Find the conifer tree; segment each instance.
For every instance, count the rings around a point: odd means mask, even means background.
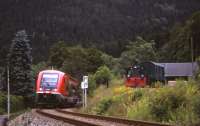
[[[31,71],[31,62],[32,64],[31,50],[27,34],[25,30],[21,30],[16,33],[15,37],[12,41],[12,44],[9,53],[8,58],[8,62],[10,73],[10,90],[11,94],[20,95],[22,95],[26,97],[30,94],[32,93],[33,89],[31,84],[32,80]]]

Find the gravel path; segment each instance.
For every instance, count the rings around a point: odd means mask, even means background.
[[[45,117],[35,113],[34,110],[30,112],[27,112],[17,117],[13,120],[9,121],[8,126],[73,126],[75,125],[68,124],[64,122],[55,120],[51,118]]]

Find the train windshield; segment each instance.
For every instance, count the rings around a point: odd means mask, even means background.
[[[127,77],[137,76],[141,76],[143,73],[141,69],[137,67],[134,67],[130,68],[127,72]]]
[[[56,87],[58,80],[58,76],[59,78],[58,74],[52,74],[54,73],[48,74],[50,73],[44,73],[42,77],[41,83],[41,87],[46,88],[50,88],[51,89],[56,88]]]

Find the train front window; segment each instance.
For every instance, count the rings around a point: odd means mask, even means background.
[[[128,70],[127,73],[127,77],[138,76],[142,75],[141,74],[141,73],[140,69],[136,68],[132,68]]]
[[[56,88],[58,80],[58,76],[59,78],[58,74],[52,74],[54,73],[48,74],[50,73],[44,73],[42,77],[41,83],[41,87],[43,88],[47,88],[51,89]]]

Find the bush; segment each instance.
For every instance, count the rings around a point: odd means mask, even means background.
[[[12,113],[15,112],[22,110],[25,108],[24,101],[23,97],[21,96],[12,96],[10,97],[11,105],[11,111]]]
[[[15,112],[22,110],[25,108],[24,101],[23,97],[21,96],[17,96],[11,95],[10,98],[10,103],[11,101],[10,106],[11,108],[10,109],[12,113]],[[7,112],[7,94],[0,93],[0,114],[3,114]]]
[[[170,112],[173,111],[174,111],[182,105],[186,103],[183,102],[186,102],[186,99],[182,93],[179,92],[181,92],[180,90],[176,91],[173,89],[164,88],[157,92],[157,96],[156,94],[155,97],[152,97],[150,102],[150,106],[151,112],[154,117],[156,120],[157,121],[168,121],[170,118]]]
[[[127,107],[127,117],[131,119],[146,120],[152,120],[151,109],[150,111],[149,104],[149,98],[145,97],[146,98],[143,98],[140,100],[135,104],[131,105]]]
[[[7,100],[6,95],[5,95],[1,93],[0,94],[0,115],[6,112],[7,102]]]
[[[88,83],[89,88],[88,86],[89,90],[88,91],[90,96],[93,96],[94,90],[96,89],[96,85],[95,76],[91,74],[92,75],[87,76],[89,77],[89,85]]]
[[[199,111],[200,105],[200,96],[199,87],[194,82],[190,82],[186,83],[182,81],[178,81],[175,87],[165,87],[152,89],[151,87],[147,93],[145,90],[145,93],[138,90],[140,92],[135,92],[133,96],[134,100],[134,104],[127,107],[127,114],[129,118],[139,119],[146,120],[150,120],[162,122],[169,122],[180,126],[189,125],[194,126],[200,123],[200,109]],[[138,99],[139,100],[135,100],[135,98]]]
[[[94,76],[95,76],[95,80],[97,84],[107,84],[108,87],[108,84],[112,77],[112,74],[110,70],[107,66],[102,66],[100,67],[99,67]]]
[[[112,99],[108,98],[104,98],[106,99],[101,100],[99,104],[98,103],[96,110],[95,108],[96,114],[101,115],[105,113],[109,108],[112,104]]]
[[[134,101],[139,100],[141,99],[143,95],[143,91],[140,89],[136,89],[133,94],[132,100]]]

